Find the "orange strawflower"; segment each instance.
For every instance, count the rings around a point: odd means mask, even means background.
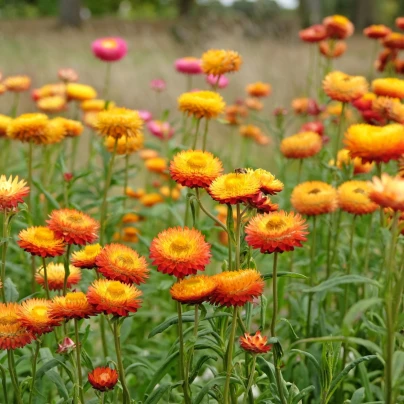
[[[140,203],[147,207],[151,207],[159,203],[165,202],[164,201],[164,199],[162,195],[158,193],[149,193],[151,194],[146,194],[141,197],[140,199]]]
[[[342,56],[345,52],[347,48],[346,42],[342,41],[337,41],[331,45],[330,42],[326,41],[321,41],[319,44],[319,50],[322,55],[329,59],[333,59]]]
[[[51,211],[50,218],[47,222],[50,229],[53,230],[58,238],[63,238],[65,242],[69,244],[84,245],[88,243],[93,243],[98,237],[97,232],[99,228],[99,223],[94,219],[84,213],[74,209],[63,208],[65,209],[62,209]]]
[[[400,33],[396,32],[392,32],[384,38],[382,42],[385,47],[393,49],[404,49],[404,35]]]
[[[0,303],[0,349],[5,350],[21,348],[28,344],[35,339],[34,335],[24,327],[19,318],[19,310],[20,306],[16,303]]]
[[[271,85],[267,83],[259,82],[254,82],[256,83],[249,84],[246,88],[246,92],[247,92],[249,96],[258,98],[265,97],[269,96],[272,90]]]
[[[66,133],[65,129],[62,123],[56,118],[55,119],[49,120],[44,130],[44,131],[43,135],[41,139],[41,143],[45,145],[52,144],[60,143],[65,137]]]
[[[338,150],[337,161],[337,167],[341,169],[344,165],[345,166],[353,165],[354,169],[354,175],[364,173],[368,173],[373,169],[374,163],[363,163],[361,158],[357,157],[351,158],[349,150],[345,149]],[[334,160],[331,160],[329,164],[331,165],[335,165]]]
[[[372,91],[376,94],[381,96],[385,96],[395,98],[400,98],[400,99],[404,98],[404,81],[397,78],[379,78],[372,81]]]
[[[350,126],[345,134],[344,142],[352,157],[360,157],[363,162],[386,162],[399,159],[404,152],[404,126],[399,124],[392,124],[381,127],[364,124],[356,124]]]
[[[245,332],[244,336],[240,336],[239,340],[240,346],[242,349],[252,354],[265,354],[271,350],[272,346],[267,344],[267,337],[262,337],[260,331],[258,331],[253,335],[246,333]]]
[[[260,192],[261,184],[260,180],[251,172],[247,172],[245,173],[233,173],[222,175],[215,179],[209,187],[209,193],[213,199],[221,203],[227,203],[234,204],[246,202]]]
[[[141,216],[135,213],[126,213],[122,218],[122,223],[136,223],[141,221],[145,219]]]
[[[19,234],[19,238],[18,245],[24,250],[31,254],[43,257],[52,257],[59,256],[64,254],[65,245],[62,238],[57,238],[52,230],[43,226],[36,227],[34,226],[21,231]]]
[[[180,278],[192,274],[196,274],[198,270],[203,272],[210,259],[211,255],[210,250],[210,246],[205,240],[205,238],[201,232],[195,229],[177,227],[167,229],[158,234],[153,240],[150,247],[150,256],[153,265],[157,266],[157,271]]]
[[[3,82],[8,91],[15,92],[21,92],[26,91],[30,88],[31,84],[31,80],[29,76],[25,75],[18,75],[16,76],[10,76],[6,78]]]
[[[52,317],[51,313],[52,301],[44,299],[31,298],[33,299],[28,299],[22,302],[18,312],[18,316],[21,323],[25,328],[34,334],[39,335],[51,332],[53,328],[60,325],[61,318]]]
[[[91,245],[86,245],[83,249],[79,251],[73,252],[71,259],[71,264],[76,267],[81,268],[86,268],[91,269],[96,267],[96,259],[100,252],[101,252],[101,248],[100,244],[93,244]]]
[[[59,112],[65,109],[66,109],[66,100],[64,97],[57,95],[53,95],[55,96],[44,97],[39,99],[36,104],[39,110],[49,113],[54,113]]]
[[[272,203],[271,198],[266,195],[262,192],[260,192],[260,193],[253,197],[249,202],[250,205],[256,209],[257,209],[257,211],[261,213],[266,212],[270,212],[277,211],[280,205]]]
[[[55,121],[59,122],[63,127],[65,131],[65,136],[68,137],[76,137],[81,135],[84,129],[84,128],[81,122],[75,120],[67,119],[62,117],[59,117],[55,118]]]
[[[94,305],[97,312],[102,312],[106,314],[112,314],[116,316],[128,316],[130,312],[135,312],[140,308],[141,302],[139,298],[142,294],[142,292],[134,286],[117,281],[102,279],[100,279],[93,282],[93,284],[88,288],[87,297],[90,303]]]
[[[159,154],[156,150],[150,149],[144,149],[139,152],[140,159],[145,160],[145,161],[151,158],[158,157],[159,155]]]
[[[51,316],[57,318],[62,318],[66,320],[87,318],[90,316],[95,314],[93,306],[89,302],[86,295],[83,292],[77,291],[75,292],[69,292],[64,296],[57,296],[53,299],[50,311]]]
[[[328,35],[325,26],[320,24],[316,24],[305,29],[299,31],[299,38],[306,42],[313,43],[321,41],[327,38]]]
[[[231,105],[226,107],[225,112],[225,118],[229,125],[236,125],[240,124],[245,117],[248,116],[248,111],[246,107],[242,105],[240,105],[234,104],[236,105]]]
[[[329,17],[324,18],[323,23],[326,29],[327,35],[332,38],[339,39],[344,39],[351,36],[354,32],[354,26],[350,20],[344,16],[340,15],[327,16]]]
[[[0,175],[0,212],[8,209],[12,209],[16,208],[19,204],[24,202],[23,198],[27,196],[30,191],[29,187],[26,187],[26,182],[23,180],[19,181],[18,175],[14,178],[11,176],[7,179],[5,175]]]
[[[200,304],[208,300],[214,291],[216,287],[216,283],[213,277],[209,277],[204,275],[199,275],[188,278],[180,280],[171,287],[170,292],[173,299],[182,303],[191,305],[194,304]]]
[[[144,137],[143,133],[139,133],[137,137],[130,137],[124,136],[118,139],[116,149],[116,153],[119,155],[123,155],[130,154],[134,153],[138,151],[143,147],[144,143]],[[104,145],[109,152],[113,153],[115,146],[116,138],[110,136],[105,137]]]
[[[396,211],[404,211],[404,179],[398,176],[392,177],[385,173],[383,173],[381,178],[373,177],[373,181],[369,183],[370,188],[369,197],[372,201],[385,208],[390,208]]]
[[[135,190],[129,187],[127,187],[125,191],[125,194],[129,197],[133,198],[138,199],[145,195],[146,192],[145,191],[143,188],[139,188]]]
[[[81,84],[77,83],[68,83],[66,86],[66,93],[69,100],[81,101],[90,100],[96,98],[97,94],[97,93],[94,88],[88,85]]]
[[[293,251],[295,247],[302,247],[301,242],[307,240],[305,236],[308,232],[306,231],[307,225],[301,216],[292,212],[288,214],[284,211],[280,211],[266,214],[260,214],[253,217],[248,224],[245,230],[246,234],[246,240],[249,245],[256,249],[260,249],[261,253],[268,253],[289,251]]]
[[[264,106],[262,102],[258,99],[256,98],[250,97],[245,100],[245,105],[248,109],[257,111],[261,111],[262,110]]]
[[[182,94],[178,99],[178,104],[179,110],[185,113],[198,119],[204,118],[208,119],[215,118],[220,114],[224,112],[225,108],[225,103],[222,97],[218,93],[211,91],[197,91],[193,92],[187,92]]]
[[[83,101],[80,105],[82,111],[87,112],[98,112],[102,111],[106,109],[110,109],[116,107],[115,103],[112,101],[108,101],[101,99],[90,99],[92,100],[87,100]]]
[[[192,188],[199,187],[206,188],[222,173],[223,169],[221,161],[210,152],[198,150],[189,150],[187,151],[181,151],[175,155],[170,165],[170,174],[173,180],[182,185]]]
[[[29,113],[27,114],[23,114],[18,117],[10,122],[7,128],[7,136],[13,139],[18,140],[22,142],[32,142],[36,144],[42,144],[46,140],[45,131],[47,125],[49,121],[48,117],[44,114],[40,113]]]
[[[139,237],[140,232],[137,228],[131,227],[126,227],[123,229],[122,240],[123,241],[131,243],[135,243],[139,241]]]
[[[393,98],[386,96],[377,96],[372,102],[371,109],[377,113],[384,118],[390,120],[392,120],[393,110],[395,105],[401,107],[402,105],[399,98]],[[397,109],[396,112],[397,114]]]
[[[351,102],[368,92],[368,84],[365,78],[361,76],[351,76],[346,74],[339,71],[333,71],[326,76],[323,81],[323,88],[325,92],[331,99],[342,102]]]
[[[47,277],[49,290],[63,290],[65,274],[64,264],[51,262],[46,265],[47,271]],[[70,273],[67,280],[67,288],[71,288],[72,286],[77,284],[81,279],[81,274],[80,269],[70,265],[69,267]],[[35,275],[35,279],[38,284],[45,288],[44,268],[40,267]]]
[[[338,193],[338,199],[339,207],[343,210],[349,213],[356,215],[360,215],[372,213],[378,209],[378,205],[369,199],[369,193],[371,188],[369,184],[365,181],[357,181],[353,180],[351,181],[347,181],[340,185],[337,191]]]
[[[132,137],[139,137],[143,127],[143,122],[137,111],[131,110],[124,108],[112,108],[110,109],[101,111],[97,114],[96,121],[94,124],[96,130],[103,136],[110,136],[116,139],[118,139],[125,136],[129,138]]]
[[[391,29],[386,26],[381,24],[382,25],[372,25],[368,27],[363,30],[364,35],[372,39],[382,39],[384,38],[391,33]]]
[[[230,307],[231,306],[244,306],[247,302],[251,302],[262,294],[264,289],[264,282],[259,272],[255,269],[241,269],[233,271],[226,271],[216,275],[213,277],[217,285],[210,299],[211,304]]]
[[[149,171],[157,173],[162,173],[168,170],[166,159],[161,157],[154,157],[156,158],[151,158],[147,160],[146,159],[145,166]]]
[[[255,140],[260,138],[260,137],[264,136],[262,131],[259,127],[255,125],[249,124],[250,125],[246,125],[240,126],[239,131],[242,137],[253,139]]]
[[[10,117],[2,114],[0,114],[0,137],[4,137],[7,136],[7,128],[10,123],[13,120]]]
[[[260,182],[260,191],[266,194],[274,195],[280,192],[284,189],[284,184],[280,180],[276,179],[273,174],[263,169],[258,169],[254,170],[250,169],[247,169],[247,173],[252,173]]]
[[[337,209],[338,205],[337,191],[329,184],[319,181],[310,181],[308,182],[304,182],[296,186],[292,192],[291,199],[292,206],[301,214],[310,215],[308,216],[330,213]]]
[[[110,244],[105,246],[98,255],[96,259],[97,271],[103,275],[108,279],[113,280],[118,280],[124,283],[132,284],[133,283],[139,284],[144,283],[148,277],[149,270],[148,269],[146,260],[135,251],[127,246],[120,244]]]
[[[211,74],[215,76],[220,76],[224,74],[234,72],[239,70],[242,63],[242,59],[240,55],[236,52],[231,50],[223,50],[211,49],[203,54],[201,60],[201,65],[202,69],[205,74]]]
[[[282,153],[286,158],[301,159],[311,157],[317,154],[321,149],[323,143],[321,137],[315,132],[306,131],[308,132],[302,132],[288,137],[282,140],[280,147]]]
[[[88,374],[88,380],[92,387],[97,390],[103,392],[113,389],[118,381],[118,372],[114,369],[107,367],[98,367]]]

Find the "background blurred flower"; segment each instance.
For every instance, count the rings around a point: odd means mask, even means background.
[[[211,86],[214,88],[216,87],[220,89],[226,88],[227,87],[229,83],[229,79],[224,75],[217,76],[215,75],[210,74],[206,76],[206,82]]]
[[[191,75],[197,75],[202,73],[201,61],[202,60],[194,57],[185,57],[183,58],[177,59],[175,62],[175,67],[178,72]]]
[[[94,41],[91,46],[93,52],[96,57],[103,61],[108,62],[118,61],[124,57],[127,53],[127,45],[126,41],[119,37],[108,37],[104,38],[101,38]]]

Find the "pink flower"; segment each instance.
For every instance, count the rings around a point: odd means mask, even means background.
[[[104,61],[109,62],[117,61],[123,58],[127,53],[127,45],[126,41],[121,38],[117,37],[108,37],[95,40],[92,44],[92,50],[95,56],[100,59]]]
[[[175,67],[177,71],[181,73],[193,75],[197,75],[202,73],[201,62],[201,60],[197,58],[193,57],[185,57],[183,58],[177,59],[175,62]]]
[[[213,87],[215,87],[217,82],[217,87],[222,89],[227,87],[229,83],[229,81],[227,77],[223,75],[219,76],[219,82],[217,76],[211,74],[206,76],[206,81]]]
[[[152,120],[152,115],[150,111],[144,110],[139,110],[137,111],[140,117],[144,122],[148,122]]]
[[[273,112],[273,115],[276,116],[283,116],[287,115],[288,112],[286,108],[280,107],[276,107]]]
[[[166,82],[162,79],[155,79],[151,81],[150,84],[151,89],[157,92],[161,92],[165,90],[166,86]]]
[[[308,122],[302,125],[300,131],[302,132],[309,131],[318,133],[321,136],[323,136],[324,130],[324,125],[319,121],[311,121],[313,122]]]
[[[67,337],[65,337],[62,342],[62,344],[58,344],[58,348],[56,352],[56,353],[63,354],[67,354],[71,352],[76,346],[76,345],[74,342],[74,341]]]
[[[151,134],[161,139],[166,140],[170,139],[174,134],[174,130],[170,125],[168,122],[164,122],[156,120],[155,120],[147,122],[147,127]]]
[[[77,73],[74,69],[70,68],[62,68],[58,70],[58,75],[59,79],[65,82],[74,82],[78,81],[78,77],[79,78]]]
[[[68,172],[67,172],[63,174],[64,179],[66,182],[70,182],[73,178],[73,174]]]

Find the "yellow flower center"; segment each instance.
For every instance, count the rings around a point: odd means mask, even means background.
[[[365,190],[361,188],[357,188],[352,192],[362,194],[366,194]]]
[[[86,295],[82,292],[70,292],[66,294],[66,302],[70,303],[75,304],[83,302],[86,302]]]
[[[67,220],[74,223],[77,223],[82,221],[82,216],[78,213],[72,213],[67,216]]]
[[[102,46],[105,48],[109,49],[113,49],[117,47],[117,42],[113,39],[107,39],[103,41],[102,42]]]
[[[109,374],[106,372],[102,373],[99,376],[100,381],[103,382],[108,382],[110,379]]]
[[[16,315],[9,314],[2,317],[0,317],[0,325],[12,325],[16,323],[17,323],[18,319]]]
[[[84,250],[85,254],[91,256],[97,254],[100,249],[100,245],[98,244],[94,244],[96,245],[90,245],[86,246]]]
[[[205,155],[198,154],[190,157],[187,162],[190,167],[196,169],[200,169],[206,167],[207,163],[207,160]]]
[[[230,174],[225,180],[225,184],[226,188],[230,188],[237,187],[240,182],[240,178],[239,177],[237,174]]]
[[[36,318],[37,320],[46,319],[47,319],[47,317],[48,311],[46,306],[37,306],[33,308],[31,312],[32,316]]]
[[[124,295],[125,295],[126,290],[124,285],[117,281],[112,281],[108,286],[106,292],[113,298],[118,298],[123,296]]]
[[[49,241],[53,239],[54,238],[54,234],[53,233],[50,229],[46,228],[40,228],[36,230],[35,235],[36,238],[41,241]]]
[[[171,242],[170,248],[173,252],[177,253],[181,253],[187,251],[189,248],[189,244],[188,240],[184,237],[182,236],[180,236],[178,237]]]
[[[268,230],[272,230],[279,229],[285,226],[285,222],[281,217],[277,216],[271,216],[268,220],[266,224],[266,226]]]
[[[345,17],[340,15],[336,15],[334,16],[333,17],[333,21],[339,24],[346,24],[348,21],[349,20]]]
[[[321,190],[317,188],[313,188],[315,189],[310,190],[308,193],[312,195],[315,195],[321,192]]]
[[[127,265],[129,266],[134,264],[134,260],[133,259],[130,255],[126,254],[123,254],[116,257],[117,264],[121,264],[125,266]]]

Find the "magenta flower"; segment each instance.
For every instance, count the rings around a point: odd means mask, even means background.
[[[144,122],[148,122],[152,120],[152,115],[150,111],[144,110],[139,110],[137,111],[140,117]]]
[[[107,37],[105,38],[100,38],[96,40],[92,43],[92,50],[95,56],[103,61],[108,62],[118,61],[124,57],[127,53],[127,45],[126,41],[121,38],[117,37]]]
[[[174,134],[174,130],[168,122],[164,122],[158,120],[148,121],[147,126],[148,129],[152,135],[161,139],[166,140],[170,139]]]
[[[150,82],[150,88],[155,91],[157,92],[161,92],[165,90],[166,86],[166,82],[162,79],[155,79]]]
[[[178,59],[175,62],[175,67],[178,72],[191,75],[197,75],[202,73],[201,62],[201,60],[197,58],[193,57],[186,57]]]
[[[223,75],[219,76],[219,80],[218,81],[218,76],[213,75],[211,74],[212,75],[207,75],[206,78],[207,83],[214,87],[215,87],[217,83],[217,87],[222,89],[227,87],[229,83],[229,81],[227,77]]]

